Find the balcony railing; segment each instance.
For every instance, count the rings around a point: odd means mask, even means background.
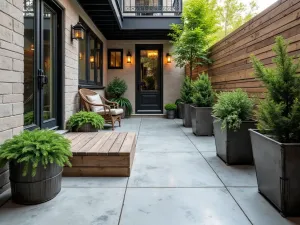
[[[126,16],[177,16],[181,14],[182,10],[182,0],[119,0],[120,7],[123,9],[123,15]]]

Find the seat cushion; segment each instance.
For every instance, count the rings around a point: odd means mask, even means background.
[[[124,112],[122,108],[119,108],[115,109],[110,109],[111,114],[114,115],[119,115],[123,113]],[[101,110],[97,112],[98,114],[103,115],[105,114],[105,111],[103,110]],[[106,109],[106,112],[108,112],[108,109]]]
[[[99,95],[88,95],[86,96],[89,101],[96,104],[103,104],[101,99]],[[96,112],[98,112],[104,110],[104,107],[102,106],[96,106],[90,105],[91,109],[91,111]]]

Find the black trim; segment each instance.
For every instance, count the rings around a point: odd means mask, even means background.
[[[81,88],[94,89],[99,89],[100,90],[105,89],[105,86],[91,85],[79,84],[78,88],[81,89]]]
[[[107,58],[108,64],[107,62],[108,68],[109,69],[123,69],[123,49],[108,49],[107,52]],[[120,66],[118,67],[111,66],[110,60],[111,58],[111,53],[113,52],[120,52],[121,54],[121,59]],[[115,65],[116,63],[116,58],[115,60]]]

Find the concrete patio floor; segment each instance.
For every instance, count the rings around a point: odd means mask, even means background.
[[[17,205],[9,201],[0,208],[0,225],[137,225],[246,225],[250,224],[259,225],[291,225],[300,224],[300,218],[292,218],[284,219],[257,191],[254,166],[226,166],[220,159],[216,157],[214,139],[213,137],[197,137],[192,134],[191,128],[183,128],[181,120],[171,120],[156,118],[134,118],[123,120],[122,128],[117,128],[116,131],[135,131],[138,136],[137,150],[132,173],[130,178],[63,178],[62,191],[56,198],[49,202],[33,206],[25,206]],[[9,191],[5,195],[1,195],[2,200],[8,196]]]

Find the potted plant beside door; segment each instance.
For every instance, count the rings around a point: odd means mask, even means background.
[[[210,136],[213,134],[212,115],[212,107],[214,99],[214,93],[212,88],[211,83],[207,74],[202,74],[197,80],[193,82],[193,94],[192,98],[194,105],[191,105],[191,113],[192,125],[193,133],[197,136]]]
[[[68,158],[72,156],[70,141],[66,139],[63,135],[58,134],[50,130],[35,130],[33,131],[25,131],[11,139],[5,141],[0,147],[0,168],[9,163],[10,182],[11,186],[12,200],[17,203],[22,204],[37,204],[48,201],[55,197],[61,191],[61,185],[63,166],[66,165],[72,166]]]
[[[183,125],[186,127],[192,127],[191,113],[191,109],[190,105],[193,103],[192,96],[193,89],[192,85],[193,81],[188,77],[186,77],[184,81],[183,85],[181,89],[181,99],[183,103]]]
[[[215,139],[217,154],[223,161],[229,165],[234,164],[244,165],[245,164],[253,164],[253,160],[250,136],[248,130],[251,128],[255,128],[255,123],[252,119],[253,113],[253,101],[248,97],[247,93],[239,89],[231,92],[224,92],[217,95],[218,99],[217,103],[213,106],[214,123],[213,121]]]
[[[170,119],[175,119],[175,113],[177,108],[176,104],[170,103],[165,105],[165,109],[167,112],[167,118]]]
[[[262,80],[268,90],[267,98],[262,101],[258,108],[257,114],[258,122],[258,130],[250,130],[255,165],[259,192],[278,208],[281,213],[285,216],[300,216],[300,133],[300,79],[296,72],[300,70],[300,62],[294,58],[288,55],[288,45],[282,37],[277,37],[275,46],[273,49],[276,55],[273,61],[277,67],[273,68],[265,68],[263,64],[255,57],[252,58],[256,76]]]

